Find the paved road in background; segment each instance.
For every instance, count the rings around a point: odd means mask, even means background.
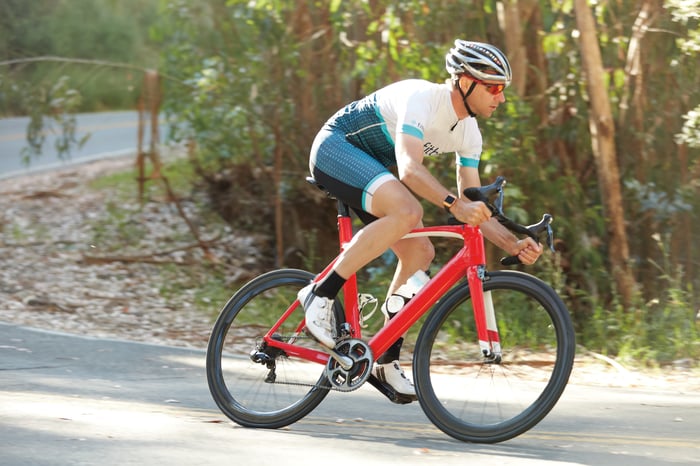
[[[613,465],[652,466],[700,464],[700,394],[664,392],[570,385],[551,414],[530,432],[510,441],[495,445],[466,444],[450,438],[431,425],[417,404],[394,405],[369,386],[350,393],[331,393],[312,414],[285,429],[259,430],[238,427],[227,420],[214,405],[207,388],[203,351],[51,333],[0,323],[0,464],[10,466],[47,465],[236,465],[277,466],[346,464],[361,465],[522,465],[531,466],[576,465]]]
[[[59,158],[54,146],[56,135],[47,130],[42,156],[32,160],[29,166],[23,164],[20,151],[27,146],[26,133],[28,118],[14,118],[0,119],[0,179],[59,167],[78,162],[86,162],[135,153],[137,148],[138,114],[135,110],[118,112],[93,113],[76,115],[77,126],[75,139],[79,140],[86,134],[90,134],[89,140],[78,150],[73,150],[66,160]],[[147,151],[150,141],[150,127],[146,123],[143,149]],[[161,141],[165,135],[165,126],[161,123],[160,132]]]

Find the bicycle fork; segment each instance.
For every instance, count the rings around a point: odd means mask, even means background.
[[[501,363],[502,357],[502,353],[495,315],[495,312],[490,291],[483,292],[483,284],[486,274],[486,270],[484,265],[474,265],[467,268],[467,275],[480,349],[487,362],[497,364]]]

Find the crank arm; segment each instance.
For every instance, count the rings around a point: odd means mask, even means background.
[[[333,349],[326,349],[330,355],[340,366],[344,370],[348,371],[352,368],[354,363],[353,359],[347,356],[343,355],[339,353]]]

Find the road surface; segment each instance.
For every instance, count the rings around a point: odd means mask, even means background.
[[[32,160],[28,166],[23,163],[21,155],[22,148],[27,147],[26,133],[28,118],[12,118],[0,119],[0,179],[16,176],[67,165],[72,163],[94,161],[116,156],[135,154],[137,149],[138,115],[136,111],[113,112],[82,114],[76,115],[77,126],[75,139],[79,140],[86,134],[90,134],[89,138],[82,148],[72,151],[68,158],[60,159],[54,146],[56,136],[47,128],[46,138],[41,156]],[[147,150],[150,143],[150,127],[146,123],[143,149]],[[160,125],[160,137],[162,142],[165,135],[165,124]]]
[[[349,464],[364,465],[515,465],[519,466],[590,465],[664,466],[700,464],[700,394],[570,385],[553,411],[536,428],[517,438],[497,445],[481,445],[458,442],[433,427],[416,404],[394,405],[369,386],[350,393],[331,393],[312,414],[285,429],[261,430],[238,427],[227,420],[214,405],[207,388],[203,351],[46,332],[0,323],[0,463],[7,466],[92,464],[105,466],[135,464],[213,465],[228,464],[266,466]]]

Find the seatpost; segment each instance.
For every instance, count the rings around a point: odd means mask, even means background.
[[[346,243],[350,241],[353,235],[350,211],[348,205],[339,200],[337,201],[338,217],[338,230],[341,250],[344,249]]]

